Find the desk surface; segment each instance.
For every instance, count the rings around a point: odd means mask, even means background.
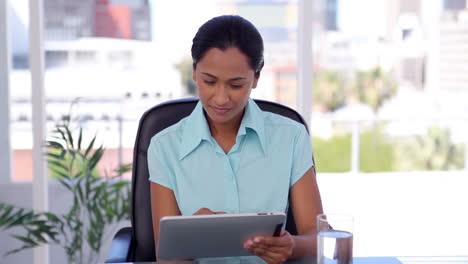
[[[468,256],[454,256],[452,257],[357,257],[353,259],[353,264],[468,264]],[[188,264],[233,264],[235,261],[230,260],[224,261],[218,259],[213,261],[207,260],[184,261],[178,262],[137,262],[133,264],[144,264]],[[301,260],[294,260],[286,262],[285,264],[312,264],[316,261],[309,259],[303,259]],[[248,261],[241,261],[240,264],[262,264],[266,262],[261,261],[254,261],[250,260]]]

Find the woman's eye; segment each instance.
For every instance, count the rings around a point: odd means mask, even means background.
[[[244,85],[240,84],[231,84],[231,87],[236,88],[240,88]]]
[[[204,82],[209,85],[214,85],[215,83],[215,81],[211,81],[205,80]]]

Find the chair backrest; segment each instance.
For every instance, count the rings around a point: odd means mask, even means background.
[[[166,128],[176,123],[191,113],[198,102],[198,98],[183,99],[170,101],[157,105],[145,112],[140,121],[135,143],[134,152],[132,178],[132,209],[131,219],[133,234],[133,238],[130,256],[130,261],[140,262],[145,261],[155,261],[156,257],[155,253],[154,238],[152,223],[150,196],[150,186],[147,162],[147,150],[149,146],[151,138],[156,134]],[[308,128],[301,115],[291,108],[272,102],[261,100],[255,100],[259,107],[264,111],[269,111],[290,118],[303,124]],[[286,230],[292,234],[297,234],[295,223],[291,208],[289,208]]]

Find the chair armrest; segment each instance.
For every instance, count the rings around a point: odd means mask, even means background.
[[[130,250],[132,245],[132,227],[126,227],[119,230],[114,237],[107,257],[105,263],[120,263],[129,261]]]

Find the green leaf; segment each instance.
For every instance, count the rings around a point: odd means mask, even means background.
[[[6,256],[17,253],[23,250],[32,248],[36,246],[37,245],[26,245],[24,246],[23,246],[19,248],[12,250],[9,251],[5,253],[5,257]]]
[[[54,166],[55,166],[66,171],[68,171],[68,167],[61,161],[54,160],[50,159],[48,159],[49,166],[50,168],[54,168]]]
[[[39,230],[33,230],[30,232],[37,240],[37,244],[43,243],[47,243],[47,240],[44,238],[43,233],[48,233],[48,231],[41,229],[37,229]]]
[[[117,174],[122,174],[128,172],[132,170],[132,163],[128,163],[128,164],[121,165],[121,166],[114,170],[114,172],[119,173]]]
[[[61,154],[57,154],[49,152],[45,154],[49,157],[49,160],[64,160],[65,154],[64,156],[65,152],[59,153]]]
[[[93,154],[89,160],[89,166],[90,170],[94,169],[97,164],[100,160],[103,155],[104,151],[103,146],[100,146]]]
[[[11,235],[11,237],[13,237],[21,241],[25,244],[28,245],[36,246],[39,244],[37,243],[33,239],[23,236],[15,235]]]
[[[5,229],[11,228],[11,227],[20,225],[24,225],[29,224],[30,221],[36,217],[38,217],[33,214],[33,212],[31,211],[24,213],[23,214],[24,210],[20,210],[13,216],[16,218],[7,225],[6,224]]]
[[[81,149],[82,137],[83,131],[82,127],[80,127],[78,142],[77,149],[78,149],[78,153]]]
[[[98,202],[102,200],[101,198],[102,190],[103,189],[102,184],[101,186],[95,187],[93,189],[94,194],[91,200],[94,201]]]
[[[77,178],[82,176],[83,175],[83,171],[82,170],[78,171],[74,176],[73,174],[73,178]]]
[[[58,178],[59,182],[65,187],[69,190],[72,191],[72,186],[65,180],[61,178]]]
[[[56,126],[56,130],[55,132],[59,133],[61,137],[61,139],[65,141],[66,142],[68,142],[67,139],[66,135],[65,137],[65,132],[61,129],[59,128],[64,126]]]
[[[69,179],[69,177],[68,173],[62,171],[57,168],[52,168],[54,167],[50,168],[51,171],[64,179]],[[62,178],[57,178],[60,179]]]
[[[29,223],[31,225],[35,225],[40,226],[45,224],[47,222],[44,220],[34,220]]]
[[[3,211],[1,215],[0,216],[0,227],[1,227],[9,223],[11,220],[9,222],[9,220],[11,217],[11,215],[10,215],[14,208],[11,206],[6,205],[2,204],[0,204],[2,207],[0,208],[2,212]]]
[[[119,190],[123,188],[124,187],[129,186],[130,182],[128,181],[120,181],[115,183],[114,184],[113,182],[112,187],[115,188]]]
[[[84,201],[84,197],[81,185],[80,179],[78,180],[79,182],[76,186],[77,191],[78,195],[79,201],[82,202]]]
[[[77,152],[72,149],[68,149],[67,152],[68,153],[71,155],[72,159],[72,162],[74,160]]]
[[[51,135],[50,138],[53,138],[59,140],[64,140],[60,137],[55,135]],[[53,130],[55,131],[52,131],[52,133],[57,133],[57,130]]]
[[[60,218],[56,215],[52,213],[48,212],[43,213],[44,217],[45,215],[49,221],[56,222],[61,222]]]
[[[89,177],[86,177],[85,184],[85,192],[88,198],[92,190],[91,187],[91,183],[92,183],[90,179],[93,179]]]
[[[64,146],[58,142],[54,141],[46,141],[47,144],[45,145],[49,148],[51,148],[61,150],[65,150]]]
[[[87,157],[90,152],[92,149],[94,145],[97,135],[95,135],[88,146],[85,152],[84,156]]]

